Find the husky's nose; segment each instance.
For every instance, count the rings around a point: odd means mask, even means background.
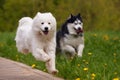
[[[81,30],[80,26],[79,28],[78,26],[78,30]]]
[[[44,31],[48,31],[48,27],[43,28],[46,30]]]

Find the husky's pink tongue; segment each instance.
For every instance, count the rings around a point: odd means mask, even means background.
[[[82,33],[83,33],[83,30],[82,29],[78,29],[77,31],[76,29],[77,34]]]
[[[48,33],[48,31],[43,31],[46,36]]]

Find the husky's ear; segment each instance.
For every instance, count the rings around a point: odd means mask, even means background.
[[[72,13],[68,18],[68,19],[73,18],[73,17]]]
[[[77,17],[83,22],[82,18],[80,13],[77,13],[79,14],[75,17]]]
[[[71,13],[70,17],[72,18],[73,16]]]
[[[78,17],[80,17],[81,16],[79,12],[77,16]]]

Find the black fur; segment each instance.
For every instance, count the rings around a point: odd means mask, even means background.
[[[60,39],[63,37],[65,37],[65,34],[69,34],[69,32],[67,28],[67,24],[69,23],[73,23],[74,21],[78,19],[82,21],[80,22],[83,22],[81,17],[80,14],[79,12],[79,14],[75,16],[71,14],[70,17],[71,18],[68,18],[62,26],[61,28],[57,33],[56,37],[57,39],[56,40],[57,44],[57,48],[60,48]]]

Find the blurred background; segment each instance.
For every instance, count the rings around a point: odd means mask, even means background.
[[[57,21],[57,24],[58,30],[59,28],[69,16],[72,12],[73,15],[80,13],[83,19],[84,25],[84,27],[85,31],[102,30],[110,30],[119,31],[120,29],[120,0],[0,0],[0,32],[9,31],[9,32],[16,31],[18,24],[18,22],[20,18],[25,16],[29,16],[33,18],[39,10],[39,12],[50,12],[55,16]]]

